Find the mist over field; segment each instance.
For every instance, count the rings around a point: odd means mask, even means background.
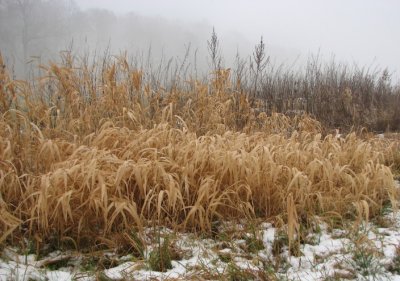
[[[194,280],[400,280],[400,216],[398,212],[400,195],[400,69],[398,0],[276,1],[98,0],[0,0],[0,280]]]
[[[78,54],[104,55],[105,50],[114,56],[126,50],[129,55],[146,61],[149,56],[155,65],[162,59],[167,61],[171,58],[177,59],[178,63],[184,60],[185,54],[189,54],[186,60],[197,70],[207,71],[210,62],[207,50],[207,42],[214,26],[220,41],[220,49],[225,67],[233,67],[237,52],[242,58],[247,59],[262,36],[266,45],[266,52],[272,63],[279,65],[283,63],[288,67],[302,67],[311,56],[318,56],[327,61],[335,60],[346,64],[369,68],[372,72],[376,69],[388,68],[393,80],[397,81],[399,77],[400,54],[398,53],[400,18],[395,14],[400,8],[399,1],[312,1],[247,1],[184,1],[180,0],[166,1],[135,1],[119,0],[115,1],[73,0],[0,0],[0,49],[9,68],[13,69],[17,78],[28,74],[34,62],[46,63],[48,59],[58,60],[60,51],[69,49]]]

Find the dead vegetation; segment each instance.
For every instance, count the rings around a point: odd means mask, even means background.
[[[37,244],[37,248],[55,239],[60,243],[69,243],[78,248],[90,246],[113,247],[131,243],[129,236],[124,240],[122,233],[129,233],[157,223],[176,229],[210,231],[213,221],[252,217],[275,218],[276,222],[287,222],[289,244],[299,236],[300,225],[308,222],[316,215],[329,219],[349,216],[357,222],[376,216],[389,200],[395,208],[397,198],[390,165],[399,167],[398,141],[358,135],[354,133],[341,137],[335,134],[326,134],[318,121],[305,114],[289,117],[277,113],[269,114],[257,111],[245,93],[233,89],[229,70],[216,69],[208,83],[192,80],[183,82],[168,89],[155,85],[142,69],[135,68],[122,57],[104,61],[100,66],[76,62],[69,52],[63,55],[63,63],[41,66],[42,76],[30,82],[11,80],[4,67],[0,73],[0,243],[18,243],[26,236]]]

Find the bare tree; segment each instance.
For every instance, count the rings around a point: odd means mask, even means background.
[[[0,35],[7,40],[0,47],[5,48],[4,44],[8,45],[8,49],[12,51],[17,58],[19,58],[25,75],[27,74],[26,64],[33,51],[43,51],[45,46],[51,41],[51,46],[57,48],[54,45],[58,43],[58,39],[66,35],[68,22],[67,19],[71,16],[70,11],[75,6],[73,0],[0,0]]]

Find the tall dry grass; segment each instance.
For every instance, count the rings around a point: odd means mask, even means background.
[[[0,243],[16,243],[25,237],[34,240],[40,246],[52,240],[71,241],[77,247],[104,244],[111,248],[117,243],[130,243],[120,235],[155,223],[185,230],[211,230],[212,221],[253,217],[278,218],[289,223],[290,236],[294,238],[300,224],[317,215],[323,217],[351,217],[360,220],[376,215],[389,200],[395,207],[397,201],[392,172],[387,165],[394,163],[394,144],[374,138],[362,138],[353,133],[342,138],[332,134],[322,134],[321,124],[307,115],[290,117],[280,114],[267,114],[252,107],[246,94],[235,90],[231,83],[230,70],[216,69],[207,83],[194,80],[185,81],[168,90],[154,84],[144,71],[133,67],[122,57],[103,61],[99,64],[77,63],[71,53],[65,53],[61,64],[42,66],[43,76],[33,81],[12,81],[4,67],[0,73],[0,232]]]

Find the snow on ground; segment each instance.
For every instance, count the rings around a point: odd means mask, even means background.
[[[290,280],[325,280],[330,276],[339,276],[343,278],[373,280],[400,280],[400,275],[393,274],[389,270],[391,264],[395,264],[397,259],[397,274],[400,274],[400,257],[396,250],[400,245],[400,215],[391,213],[386,217],[392,217],[393,225],[387,228],[379,227],[371,223],[367,225],[366,229],[357,234],[365,242],[357,246],[357,238],[352,239],[339,230],[329,231],[327,227],[322,227],[319,233],[314,234],[315,243],[309,244],[305,243],[300,246],[301,256],[289,256],[287,246],[280,254],[281,263],[275,273],[276,277],[284,277]],[[265,249],[259,251],[255,254],[245,254],[240,247],[246,243],[244,239],[231,240],[224,247],[219,247],[221,242],[209,239],[196,239],[187,235],[177,235],[178,241],[174,246],[187,253],[187,257],[179,261],[172,261],[172,269],[163,273],[150,270],[145,258],[141,260],[122,262],[118,266],[104,270],[103,274],[112,280],[120,280],[124,278],[128,280],[145,280],[186,279],[196,275],[196,270],[200,274],[208,274],[216,280],[228,273],[229,263],[234,263],[238,268],[256,271],[262,269],[260,261],[274,264],[273,246],[277,231],[270,224],[264,223],[259,227]],[[1,252],[0,267],[0,280],[47,280],[51,281],[74,280],[96,280],[95,272],[86,272],[70,266],[54,270],[44,267],[42,260],[37,260],[35,255],[24,255],[18,254],[16,249],[6,248]],[[354,258],[358,250],[360,257]],[[56,253],[52,256],[61,255],[63,253]],[[369,247],[374,251],[369,253]],[[78,260],[78,253],[74,258]],[[226,254],[226,259],[222,258]]]
[[[348,230],[334,229],[323,223],[310,232],[297,248],[292,247],[290,256],[286,237],[269,223],[261,223],[257,226],[249,228],[242,224],[234,224],[224,223],[220,228],[219,234],[213,239],[200,237],[193,234],[174,233],[163,228],[162,233],[170,238],[173,248],[178,250],[180,258],[172,259],[172,268],[166,272],[159,272],[151,270],[149,265],[150,253],[153,249],[157,249],[157,240],[147,245],[143,257],[137,258],[131,256],[117,257],[119,265],[103,270],[86,268],[82,266],[84,258],[82,254],[70,252],[54,252],[39,260],[34,254],[22,255],[20,249],[4,248],[0,254],[0,281],[16,280],[20,281],[37,280],[62,281],[73,280],[99,280],[100,275],[105,280],[181,280],[200,279],[216,280],[227,279],[239,274],[243,280],[260,280],[267,275],[278,280],[400,280],[400,213],[389,211],[378,220],[363,225],[356,230],[349,227]],[[56,268],[48,266],[58,260],[64,263]],[[254,247],[254,241],[260,241],[261,245]],[[112,256],[113,252],[106,255]]]

